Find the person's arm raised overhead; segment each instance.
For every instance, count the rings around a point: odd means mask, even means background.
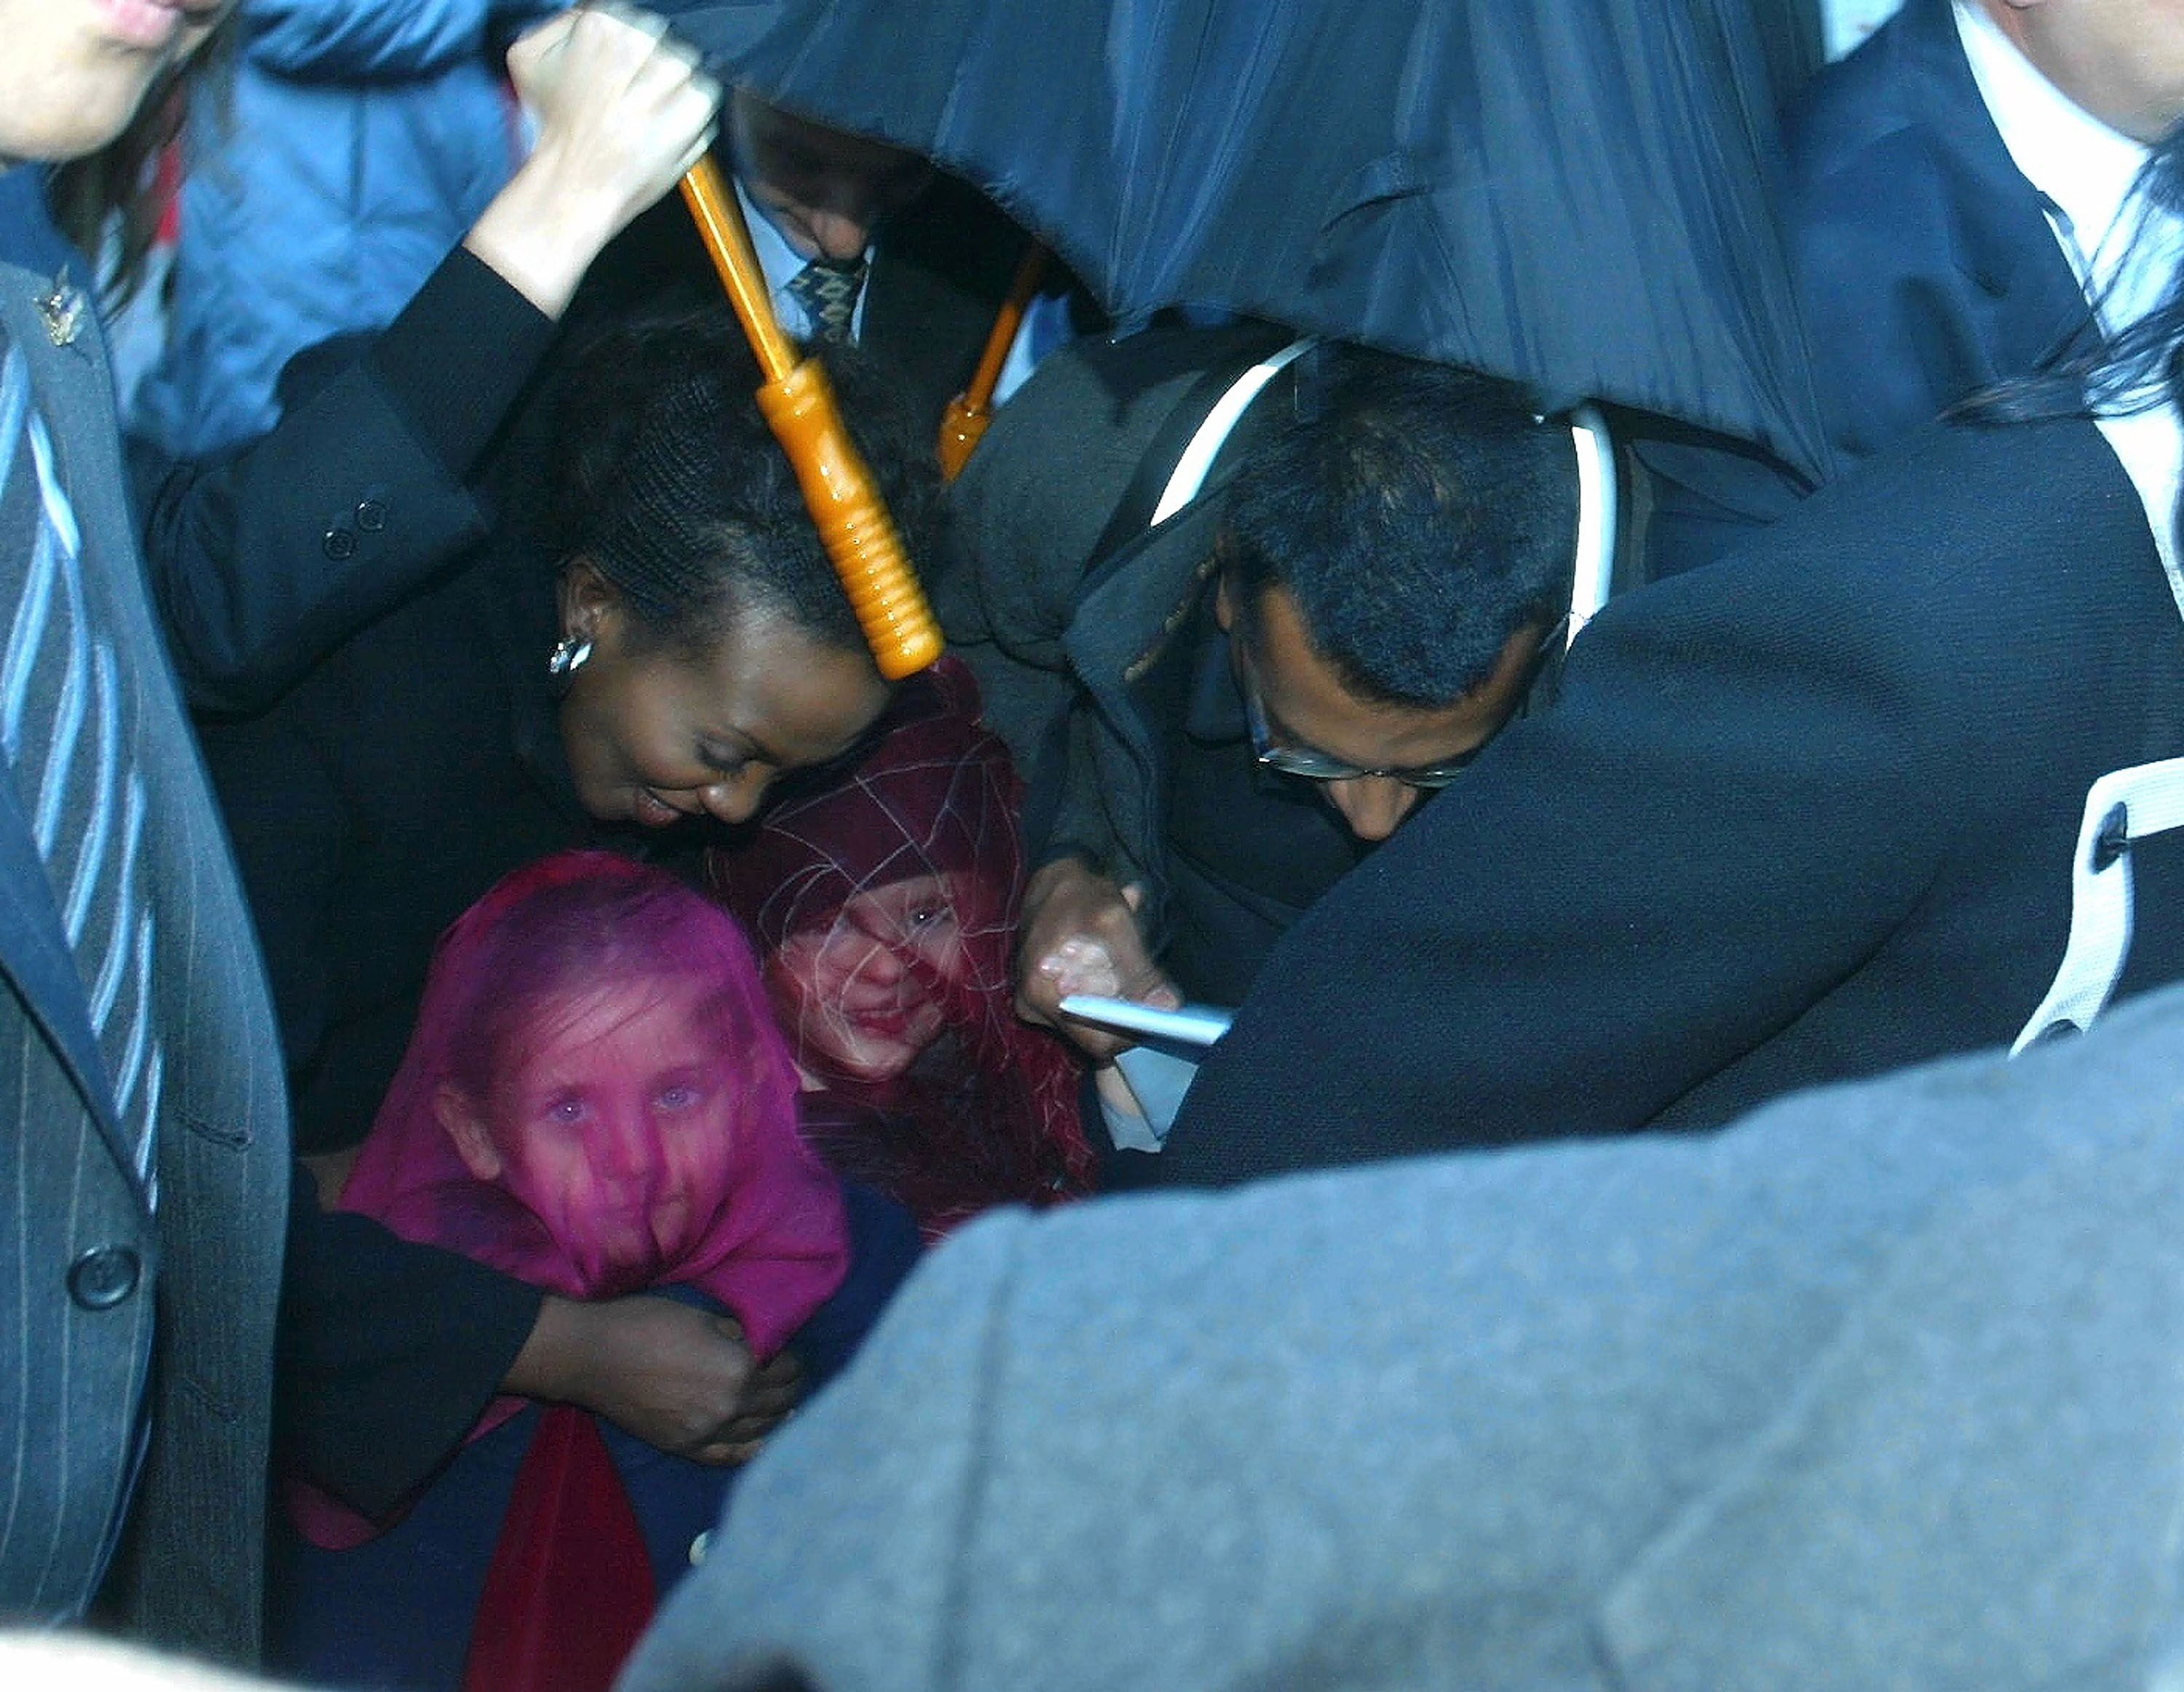
[[[560,14],[526,35],[510,53],[511,75],[540,125],[534,152],[393,324],[375,338],[350,337],[299,353],[283,376],[285,413],[270,435],[229,458],[158,466],[144,477],[146,556],[177,665],[198,710],[225,715],[263,710],[342,641],[400,604],[485,533],[488,514],[468,480],[543,353],[577,282],[606,242],[669,188],[710,140],[720,92],[655,17],[604,8]]]
[[[722,91],[699,68],[695,53],[667,36],[662,19],[619,7],[602,5],[561,13],[525,34],[510,51],[508,64],[517,92],[539,124],[538,139],[529,159],[475,225],[464,243],[548,315],[558,317],[598,251],[635,216],[662,197],[710,147]]]

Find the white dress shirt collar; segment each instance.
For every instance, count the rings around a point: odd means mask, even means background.
[[[801,340],[809,340],[812,327],[804,306],[788,291],[788,284],[809,262],[795,250],[766,213],[750,196],[738,175],[733,181],[751,237],[753,247],[766,282],[777,322],[785,332]],[[851,323],[851,338],[861,338],[866,301],[865,290],[860,292]],[[872,249],[867,248],[866,259],[870,261]]]

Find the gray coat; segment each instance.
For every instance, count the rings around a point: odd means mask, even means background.
[[[1124,1200],[980,1222],[926,1262],[850,1373],[774,1442],[740,1483],[727,1527],[639,1650],[622,1692],[704,1692],[753,1659],[787,1652],[825,1689],[1072,1688],[2098,1689],[2175,1684],[2184,1422],[2184,990],[2123,1009],[2091,1038],[2007,1064],[1984,1055],[1787,1099],[1713,1137],[1565,1144],[1279,1181],[1221,1197]]]
[[[143,860],[159,933],[151,995],[166,1069],[157,1133],[157,1205],[127,1158],[77,971],[13,781],[0,765],[0,1299],[6,1344],[0,1366],[0,1618],[47,1621],[76,1615],[92,1595],[127,1511],[131,1522],[111,1588],[134,1632],[157,1641],[242,1661],[256,1652],[274,1322],[291,1167],[279,1049],[246,910],[146,592],[120,464],[109,374],[97,326],[88,317],[70,344],[54,345],[34,304],[53,277],[0,263],[0,322],[31,360],[32,382],[82,534],[83,576],[142,705],[124,731],[127,754],[149,788]],[[129,1500],[140,1428],[150,1436]],[[26,534],[6,533],[0,548],[26,547]]]

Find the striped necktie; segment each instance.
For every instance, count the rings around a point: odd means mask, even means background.
[[[857,303],[866,278],[866,263],[861,259],[844,264],[816,260],[808,264],[786,283],[787,291],[805,311],[811,327],[811,339],[839,343],[850,340]]]
[[[53,444],[32,393],[27,359],[0,329],[0,616],[13,613],[0,654],[0,744],[49,879],[64,933],[72,948],[120,1120],[149,1192],[163,1063],[150,1013],[154,927],[142,860],[148,802],[146,782],[128,758],[124,730],[136,700],[86,587],[76,515],[60,481]]]

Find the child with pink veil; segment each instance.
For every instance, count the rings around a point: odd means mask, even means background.
[[[409,1052],[340,1194],[337,1207],[374,1216],[408,1239],[458,1251],[556,1294],[590,1300],[671,1287],[719,1307],[762,1363],[835,1297],[850,1268],[853,1243],[844,1188],[799,1137],[796,1068],[774,1019],[749,943],[727,914],[662,871],[605,852],[566,852],[508,875],[451,927],[437,944]],[[566,1653],[596,1650],[605,1675],[720,1505],[722,1472],[653,1452],[581,1411],[503,1396],[484,1407],[463,1452],[397,1522],[371,1522],[306,1483],[290,1486],[291,1516],[304,1539],[294,1563],[299,1624],[286,1667],[322,1681],[449,1686],[451,1665],[390,1657],[375,1640],[454,1631],[471,1640],[463,1685],[516,1692],[543,1667],[542,1684],[568,1685]]]
[[[843,1280],[848,1245],[839,1189],[796,1132],[796,1077],[743,935],[714,907],[665,872],[607,852],[566,852],[508,875],[450,928],[437,946],[410,1049],[340,1195],[337,1207],[373,1216],[409,1239],[448,1247],[568,1297],[606,1298],[671,1283],[698,1288],[736,1313],[755,1353],[769,1355]]]
[[[804,1135],[838,1173],[900,1199],[931,1238],[995,1204],[1046,1205],[1090,1191],[1095,1166],[1080,1124],[1080,1066],[1065,1044],[1014,1016],[1011,960],[1023,873],[1018,823],[1022,790],[1005,744],[980,724],[977,683],[958,661],[946,660],[906,685],[883,722],[883,734],[853,771],[822,788],[780,799],[740,848],[707,853],[708,881],[757,942],[766,982],[801,1077]]]

